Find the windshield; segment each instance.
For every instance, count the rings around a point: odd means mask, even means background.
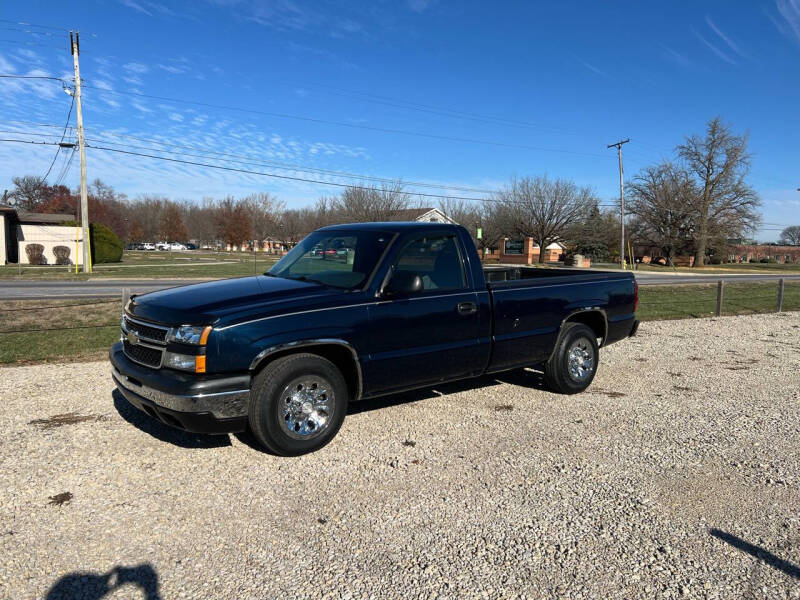
[[[317,231],[306,237],[268,271],[268,275],[291,279],[313,281],[338,288],[349,289],[360,287],[366,282],[393,236],[384,232],[361,230],[363,231]]]

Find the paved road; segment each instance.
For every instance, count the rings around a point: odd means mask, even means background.
[[[159,279],[155,280],[143,280],[116,280],[110,281],[96,280],[80,282],[58,281],[0,281],[0,300],[38,299],[61,298],[99,298],[121,296],[122,288],[130,288],[131,293],[142,293],[197,282],[197,281]]]
[[[142,293],[197,282],[201,280],[168,280],[164,279],[150,280],[135,279],[129,280],[96,280],[81,282],[57,281],[42,281],[0,280],[0,300],[64,298],[91,298],[121,296],[122,288],[130,288],[131,293]],[[695,275],[644,272],[635,274],[638,281],[642,285],[697,283],[714,283],[721,279],[728,281],[776,281],[781,278],[800,282],[800,274],[770,275],[755,274]]]

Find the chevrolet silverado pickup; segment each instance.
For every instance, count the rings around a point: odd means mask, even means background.
[[[297,455],[316,450],[329,442],[341,427],[350,402],[515,368],[538,367],[551,390],[572,395],[588,388],[598,368],[599,348],[636,334],[638,287],[631,273],[521,267],[483,267],[469,233],[461,225],[392,222],[339,225],[319,229],[302,240],[265,274],[183,286],[132,297],[123,310],[120,341],[109,350],[113,379],[129,403],[165,424],[193,432],[222,433],[250,430],[261,445],[279,455]]]

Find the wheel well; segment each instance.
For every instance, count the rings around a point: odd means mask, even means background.
[[[261,371],[274,360],[288,355],[304,353],[318,355],[332,362],[341,372],[347,384],[350,398],[355,399],[361,394],[360,372],[352,351],[346,346],[339,344],[316,344],[279,350],[265,357],[255,368],[253,372],[254,375]]]
[[[588,310],[575,313],[567,318],[564,323],[575,322],[584,324],[591,328],[595,333],[596,337],[601,339],[601,345],[605,340],[607,333],[607,325],[605,316],[600,310]]]

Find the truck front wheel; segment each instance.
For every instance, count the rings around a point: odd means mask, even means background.
[[[281,357],[268,364],[255,378],[251,391],[249,418],[250,428],[256,439],[266,448],[276,454],[284,456],[295,456],[314,451],[326,445],[337,433],[344,419],[348,403],[348,389],[342,374],[332,362],[318,355],[303,353]]]
[[[599,361],[599,349],[595,332],[586,325],[579,323],[565,323],[555,349],[549,361],[545,364],[544,377],[547,384],[554,391],[565,394],[573,394],[582,392],[590,385],[595,375]]]

